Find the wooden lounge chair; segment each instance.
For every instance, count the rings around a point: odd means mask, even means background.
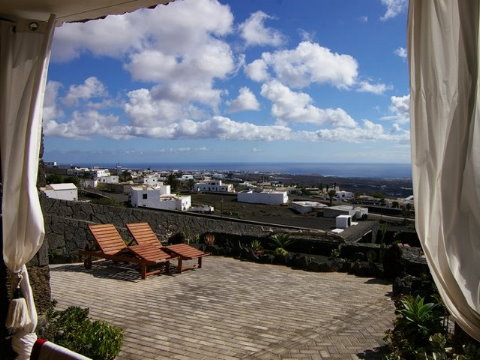
[[[100,224],[96,225],[88,225],[89,229],[93,236],[96,248],[96,250],[89,249],[79,250],[79,254],[86,257],[84,264],[86,268],[91,268],[92,262],[92,257],[98,257],[120,262],[137,263],[140,267],[141,278],[144,279],[149,275],[158,274],[161,270],[156,270],[148,271],[148,266],[152,266],[161,263],[165,263],[167,273],[169,270],[170,260],[177,257],[170,254],[151,244],[142,244],[130,246],[126,245],[114,225],[110,224]]]
[[[181,272],[185,270],[192,269],[196,267],[201,268],[202,266],[202,258],[211,254],[199,250],[187,244],[179,244],[166,246],[162,246],[156,235],[148,223],[134,223],[130,224],[126,224],[126,226],[136,242],[140,245],[154,245],[171,254],[178,257],[178,271]],[[198,265],[195,265],[186,267],[182,267],[182,261],[195,259],[196,257],[198,260]]]

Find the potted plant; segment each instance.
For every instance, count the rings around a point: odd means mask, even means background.
[[[258,240],[253,240],[251,244],[251,248],[253,253],[257,256],[260,256],[264,254],[264,250],[260,241]]]

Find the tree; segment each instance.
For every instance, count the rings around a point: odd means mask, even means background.
[[[333,190],[329,190],[328,193],[330,204],[329,206],[332,206],[333,198],[336,194],[336,190],[332,189]]]
[[[195,180],[191,179],[189,179],[186,183],[189,191],[192,191],[195,184]]]
[[[119,181],[122,182],[126,182],[132,180],[132,176],[129,170],[124,170],[119,177]]]
[[[173,193],[177,191],[178,190],[179,182],[175,174],[172,173],[168,175],[167,178],[166,184],[170,186]]]
[[[55,174],[51,174],[47,176],[46,180],[47,184],[55,184],[62,183],[63,181],[63,177],[61,175]]]
[[[76,176],[68,176],[63,179],[63,182],[68,183],[72,183],[76,186],[79,187],[80,185],[80,181],[78,177]]]

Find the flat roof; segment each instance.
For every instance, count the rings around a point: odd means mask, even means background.
[[[51,184],[47,186],[47,190],[49,188],[56,191],[63,190],[72,190],[77,189],[76,185],[72,183],[61,183],[59,184]]]

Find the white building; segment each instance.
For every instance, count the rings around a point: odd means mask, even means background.
[[[81,184],[85,189],[90,188],[96,188],[98,184],[98,180],[90,179],[80,179]]]
[[[107,176],[101,176],[96,178],[98,182],[98,183],[113,184],[118,184],[119,182],[119,176],[115,175],[111,175]]]
[[[178,180],[183,182],[184,181],[194,180],[194,176],[190,174],[186,174],[182,175],[182,176],[178,178]]]
[[[204,182],[196,183],[193,188],[193,191],[202,192],[234,192],[234,188],[232,184],[223,184],[221,180],[209,180]]]
[[[82,168],[76,167],[72,169],[67,169],[67,175],[74,176],[82,176],[87,173],[89,173],[90,169],[88,168]]]
[[[145,176],[143,179],[143,184],[149,186],[158,186],[156,185],[163,183],[159,180],[158,176],[152,175],[148,175],[150,176]]]
[[[214,212],[214,208],[213,206],[205,205],[201,205],[203,206],[198,206],[192,207],[188,210],[191,212],[206,213],[212,213]]]
[[[291,208],[299,213],[304,214],[309,213],[315,210],[321,209],[325,207],[327,207],[328,206],[324,204],[319,202],[307,201],[293,201],[290,206]]]
[[[248,191],[242,191],[237,194],[237,201],[239,202],[254,203],[274,205],[286,204],[288,201],[288,196],[286,191],[280,192],[282,191],[267,191],[257,192],[250,190]]]
[[[350,205],[337,205],[339,206],[334,206],[325,208],[324,211],[324,217],[335,217],[335,218],[340,215],[348,215],[352,217],[354,219],[360,219],[364,216],[368,216],[368,208],[358,207],[354,207]]]
[[[352,217],[349,215],[340,215],[336,217],[336,228],[345,229],[351,226],[352,226]]]
[[[109,170],[108,169],[104,169],[94,168],[90,170],[90,174],[93,175],[93,178],[96,179],[103,177],[107,177],[111,175]]]
[[[337,191],[335,197],[337,197],[339,199],[350,199],[354,198],[354,194],[353,192],[343,191]]]
[[[140,186],[131,188],[130,199],[132,206],[137,207],[145,207],[157,209],[188,211],[191,206],[191,196],[181,196],[174,194],[170,194],[170,185],[162,185],[156,187]]]
[[[72,201],[78,201],[78,190],[76,186],[72,183],[62,183],[60,184],[52,184],[40,189],[45,193],[47,197],[55,199],[65,200]]]

